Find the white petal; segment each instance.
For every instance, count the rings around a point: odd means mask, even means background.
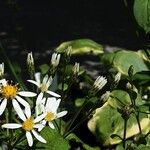
[[[42,126],[43,124],[45,126],[47,121],[46,120],[42,120],[41,124],[42,122]]]
[[[2,125],[2,128],[15,129],[22,127],[22,125],[21,124],[13,123],[10,123]]]
[[[48,87],[51,85],[52,81],[52,77],[50,76],[46,84],[47,88]]]
[[[34,128],[41,128],[45,125],[41,124],[36,124],[35,123]]]
[[[17,93],[21,96],[28,97],[33,97],[37,95],[36,93],[25,91],[21,91]]]
[[[46,143],[46,140],[41,136],[34,130],[32,130],[33,135],[41,142],[44,143]]]
[[[35,73],[35,79],[38,83],[40,86],[41,80],[41,74],[42,73],[39,72]]]
[[[0,84],[2,84],[4,86],[8,85],[7,84],[7,83],[6,79],[2,79],[0,80]]]
[[[18,102],[22,104],[25,108],[28,107],[30,107],[30,105],[23,99],[19,96],[16,95],[16,98]]]
[[[14,98],[12,101],[13,106],[19,117],[21,119],[24,121],[26,120],[26,118],[20,106],[16,100]]]
[[[45,75],[43,79],[42,85],[43,83],[45,86],[48,80],[48,75]]]
[[[31,116],[31,108],[30,107],[26,107],[25,110],[25,114],[27,117],[28,118],[32,117]]]
[[[38,127],[38,132],[39,132],[46,126],[42,125],[39,129]]]
[[[61,100],[62,99],[58,99],[54,106],[52,110],[55,114],[60,104]]]
[[[36,117],[34,120],[34,123],[40,122],[44,117],[45,119],[46,113],[45,113],[41,115]]]
[[[31,83],[32,83],[38,87],[39,89],[40,85],[38,82],[37,82],[33,80],[26,80]]]
[[[55,129],[55,127],[52,122],[50,122],[48,123],[50,128]]]
[[[63,112],[59,112],[56,116],[58,118],[62,117],[67,114],[67,111],[61,111]]]
[[[51,112],[52,112],[52,110],[54,107],[57,101],[55,97],[51,97],[47,99],[46,107],[46,111]]]
[[[54,92],[48,90],[47,92],[46,90],[47,93],[55,97],[62,97],[60,95]]]
[[[36,105],[40,104],[42,101],[43,95],[42,91],[38,96],[36,101]]]
[[[43,125],[39,128],[38,129],[39,133],[46,125],[46,121],[44,120],[41,122],[42,124]]]
[[[45,107],[46,100],[45,96],[42,100],[42,103]]]
[[[30,132],[26,131],[26,136],[28,143],[29,146],[31,147],[33,144],[33,140],[32,136]]]
[[[35,106],[35,110],[36,116],[40,115],[41,113],[45,112],[45,106],[43,104],[39,104]]]
[[[55,101],[52,103],[48,105],[50,105],[49,108],[50,106],[50,111],[54,113],[55,115],[56,113],[60,103],[61,99],[56,100],[55,98]],[[52,100],[49,100],[49,104],[50,102]]]
[[[0,107],[0,115],[3,113],[7,105],[7,99],[4,99],[1,104]]]

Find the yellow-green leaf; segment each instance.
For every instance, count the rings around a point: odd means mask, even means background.
[[[56,48],[56,52],[61,53],[67,52],[66,51],[69,46],[73,47],[72,48],[71,54],[76,55],[88,54],[92,54],[97,55],[103,53],[103,49],[102,45],[101,45],[90,39],[75,39],[77,40],[73,40],[64,42],[61,44]]]

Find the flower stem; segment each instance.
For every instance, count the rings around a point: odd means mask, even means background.
[[[128,119],[124,119],[124,128],[123,141],[123,146],[125,150],[126,144],[126,136],[127,124]]]

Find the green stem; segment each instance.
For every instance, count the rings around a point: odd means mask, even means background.
[[[21,135],[20,133],[20,135],[12,145],[12,146],[14,149],[17,144],[22,138],[23,136],[24,138],[24,134],[23,131]]]
[[[8,100],[8,122],[12,122],[12,113],[13,115],[12,111],[12,107],[11,100]],[[10,139],[9,137],[8,148],[10,150],[12,150],[12,145],[11,145],[13,137],[13,131],[11,130],[9,130],[9,135]]]
[[[142,134],[142,131],[139,118],[139,112],[137,112],[138,114],[137,113],[136,118],[138,125],[140,134]]]
[[[64,135],[66,135],[67,131],[68,132],[75,121],[84,107],[85,107],[88,102],[87,98],[86,98],[82,106],[77,112],[72,119],[71,119],[66,127],[66,130]]]
[[[87,119],[91,114],[98,106],[98,103],[95,103],[95,104],[89,111],[83,119],[76,125],[70,130],[66,130],[69,131],[65,133],[64,136],[65,137],[66,137],[77,128],[85,121],[87,120]],[[86,102],[84,106],[87,104]],[[71,123],[71,126],[70,127],[73,125]],[[82,107],[82,109],[83,109],[83,108]],[[80,110],[80,112],[81,112],[81,111]],[[71,121],[72,121],[72,120],[71,119]],[[69,128],[69,129],[70,129],[71,128]]]
[[[123,146],[125,150],[126,144],[126,136],[127,124],[128,119],[124,119],[124,128],[123,141]]]

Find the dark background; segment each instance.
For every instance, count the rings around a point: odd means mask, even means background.
[[[123,0],[66,0],[28,0],[0,0],[0,39],[3,46],[7,52],[9,57],[14,58],[19,58],[27,54],[28,51],[33,51],[36,57],[45,57],[49,55],[53,49],[64,41],[82,38],[89,38],[107,47],[120,47],[130,49],[138,49],[140,46],[135,33],[135,29],[132,23],[128,10],[125,6]]]

